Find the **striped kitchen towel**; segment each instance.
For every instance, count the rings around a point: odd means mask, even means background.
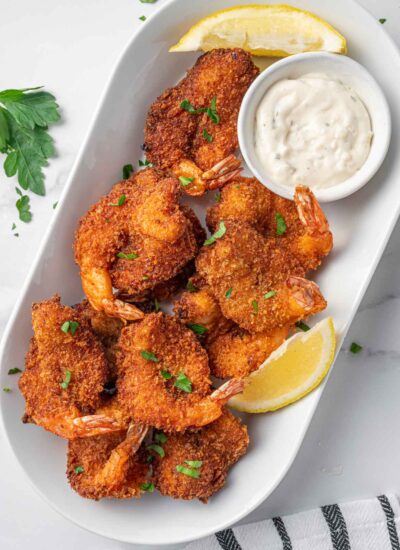
[[[236,527],[219,532],[213,536],[191,543],[184,550],[374,550],[400,550],[399,535],[400,507],[397,498],[393,495],[382,495],[373,499],[323,506],[318,509],[293,515]]]

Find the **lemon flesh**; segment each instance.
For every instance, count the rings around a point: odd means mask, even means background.
[[[268,359],[254,372],[248,378],[244,391],[229,400],[229,406],[237,410],[252,413],[258,413],[276,410],[296,401],[310,392],[319,385],[329,370],[334,358],[336,342],[334,325],[331,317],[320,322],[307,332],[295,334],[270,355]]]
[[[255,56],[262,56],[283,57],[293,54],[311,51],[325,51],[344,54],[347,50],[345,38],[329,24],[312,13],[286,5],[245,5],[216,12],[202,19],[183,36],[178,43],[170,48],[170,52],[179,52],[203,50],[207,51],[217,48],[241,48]]]

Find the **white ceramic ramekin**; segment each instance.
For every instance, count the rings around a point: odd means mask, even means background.
[[[318,200],[322,202],[334,201],[350,195],[362,187],[370,180],[380,167],[385,157],[389,146],[391,131],[391,121],[389,108],[385,97],[379,85],[369,72],[360,64],[346,56],[322,52],[311,52],[291,56],[278,61],[261,73],[248,90],[241,105],[238,122],[238,135],[241,152],[249,168],[262,183],[274,192],[287,198],[292,198],[294,189],[275,181],[266,173],[257,156],[254,144],[254,128],[257,109],[260,102],[269,88],[279,80],[290,78],[297,78],[308,73],[324,73],[331,77],[341,81],[353,89],[364,103],[370,115],[373,133],[370,153],[364,165],[352,176],[346,180],[329,188],[313,189]],[[298,182],[306,185],[308,182]]]

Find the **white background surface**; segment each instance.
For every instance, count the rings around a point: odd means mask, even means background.
[[[60,0],[0,0],[0,89],[43,85],[55,94],[62,109],[63,121],[51,130],[59,152],[46,172],[47,198],[32,197],[34,220],[29,224],[20,223],[14,205],[16,198],[13,181],[0,172],[0,332],[4,327],[47,225],[53,214],[52,204],[57,200],[85,134],[104,85],[119,54],[137,26],[145,24],[137,17],[153,12],[162,2],[143,4],[136,0],[71,0],[67,2]],[[400,340],[398,334],[400,323],[400,224],[398,224],[337,362],[300,453],[285,480],[265,503],[245,521],[285,514],[327,503],[400,490],[400,470],[398,466],[400,451],[400,431],[397,424],[400,413]],[[77,547],[95,550],[128,548],[126,544],[112,542],[81,530],[57,515],[36,495],[16,464],[4,438],[0,433],[0,549],[67,550]],[[362,4],[378,18],[388,18],[385,27],[400,44],[400,0],[362,0]],[[353,339],[365,347],[357,357],[346,351]],[[20,237],[14,237],[11,228],[14,221]],[[17,379],[10,379],[10,386],[16,387]],[[379,220],[371,220],[376,226],[379,231]]]

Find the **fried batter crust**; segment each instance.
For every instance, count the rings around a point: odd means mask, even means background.
[[[120,349],[118,357],[119,375],[117,385],[120,402],[127,415],[132,415],[135,420],[166,430],[181,430],[186,428],[188,410],[195,406],[203,398],[209,395],[211,388],[210,374],[207,354],[201,346],[193,332],[186,328],[176,319],[162,313],[147,315],[143,321],[129,325],[123,330],[118,344]],[[192,392],[188,393],[174,386],[175,379],[182,371],[192,384]],[[143,357],[141,352],[150,352],[156,356],[156,362]],[[173,375],[167,381],[161,374],[162,369]]]
[[[195,255],[198,249],[199,231],[199,223],[194,221],[194,214],[184,207],[180,206],[178,201],[180,192],[178,180],[174,178],[166,178],[150,168],[139,172],[130,179],[116,183],[110,193],[92,206],[81,220],[75,238],[75,258],[83,273],[96,269],[106,269],[110,273],[113,287],[123,292],[134,295],[153,289],[157,284],[165,282],[177,275],[180,271]],[[128,254],[134,253],[139,256],[135,259],[126,259],[117,257],[118,253]],[[125,196],[125,202],[119,206],[115,206],[122,196]]]
[[[168,170],[183,159],[191,160],[203,171],[209,169],[235,151],[238,147],[237,130],[237,117],[244,94],[259,72],[258,68],[254,65],[249,54],[240,49],[215,49],[199,57],[184,79],[178,85],[163,92],[152,105],[148,113],[145,130],[145,149],[147,157],[157,168]],[[213,97],[216,97],[216,108],[221,121],[215,125],[206,114],[191,114],[180,107],[181,102],[186,99],[196,108],[208,108]],[[213,138],[210,144],[203,136],[204,128]]]
[[[163,495],[181,499],[190,500],[196,498],[204,502],[223,487],[229,469],[246,452],[249,442],[246,426],[242,424],[240,420],[226,410],[221,417],[212,423],[198,431],[190,431],[183,434],[171,434],[164,446],[165,458],[156,457],[153,474],[156,487]],[[202,461],[200,472],[200,478],[195,479],[177,471],[175,466],[180,465],[190,468],[186,461]]]
[[[149,468],[145,460],[145,452],[141,449],[130,457],[124,466],[122,474],[116,475],[114,480],[109,480],[103,473],[105,466],[115,448],[125,440],[126,432],[119,432],[110,434],[72,440],[68,442],[67,463],[67,476],[72,488],[84,498],[98,500],[105,497],[122,499],[140,497],[141,493],[140,486],[147,481]],[[75,468],[83,468],[82,472],[76,472]]]
[[[101,393],[109,375],[107,360],[103,347],[94,335],[87,319],[73,308],[61,305],[59,296],[55,295],[52,299],[34,304],[32,310],[32,320],[34,333],[26,359],[25,370],[19,379],[19,388],[25,399],[25,421],[40,424],[46,429],[50,429],[51,419],[58,416],[68,415],[74,411],[78,414],[91,414],[101,405]],[[67,321],[77,321],[79,325],[74,335],[62,331],[61,327]],[[63,389],[60,384],[65,380],[67,369],[72,375],[67,389]]]

